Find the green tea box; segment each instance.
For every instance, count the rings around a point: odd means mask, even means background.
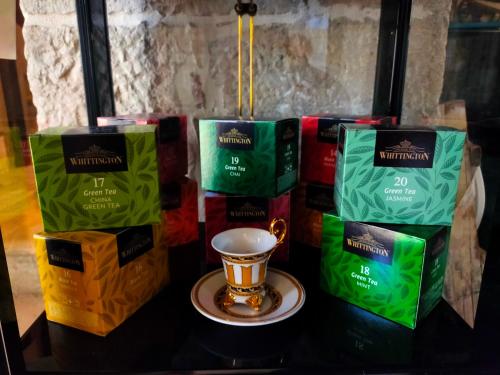
[[[410,328],[415,328],[417,321],[427,315],[439,302],[442,294],[448,250],[449,234],[449,226],[380,225],[343,221],[333,212],[324,214],[323,222],[322,253],[320,279],[321,289],[342,299],[388,319]]]
[[[298,153],[299,119],[269,120],[209,119],[201,119],[199,123],[201,167],[202,188],[208,190],[222,193],[263,197],[275,197],[291,189],[296,185],[298,177]]]
[[[445,127],[411,127],[385,128],[362,125],[342,124],[339,130],[339,143],[337,157],[337,169],[334,194],[337,211],[342,220],[402,224],[448,225],[452,223],[461,164],[465,132]]]
[[[131,126],[111,126],[99,128],[82,127],[76,128],[53,128],[40,131],[30,136],[30,142],[39,200],[44,228],[46,232],[82,230],[137,226],[161,222],[155,125]]]

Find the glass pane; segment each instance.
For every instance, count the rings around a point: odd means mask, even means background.
[[[470,1],[455,0],[448,2],[414,2],[410,36],[404,99],[403,122],[409,124],[435,124],[448,125],[467,131],[468,139],[465,149],[457,200],[458,207],[453,225],[445,297],[470,326],[474,326],[486,251],[494,244],[489,243],[497,198],[497,187],[500,180],[498,165],[499,159],[497,143],[500,138],[500,112],[498,104],[500,97],[500,44],[499,3],[495,1]]]
[[[147,250],[141,237],[113,239],[111,245],[132,244],[127,253],[112,248],[98,274],[79,274],[84,258],[95,272],[96,259],[81,251],[82,258],[59,268],[60,273],[72,271],[97,287],[78,289],[78,296],[61,293],[65,303],[55,302],[69,326],[48,321],[43,316],[33,325],[23,342],[29,370],[50,372],[79,371],[135,371],[300,368],[364,369],[391,370],[482,366],[476,351],[483,352],[486,346],[474,327],[486,249],[490,248],[491,208],[495,206],[499,156],[493,144],[498,140],[498,35],[497,2],[454,0],[435,2],[417,0],[413,2],[403,113],[403,124],[444,124],[468,130],[470,141],[465,150],[445,288],[446,303],[440,300],[443,263],[443,228],[428,237],[434,251],[425,259],[426,248],[397,244],[395,235],[377,239],[370,232],[358,232],[348,223],[331,236],[351,232],[351,244],[337,246],[342,253],[330,262],[344,274],[330,277],[334,288],[350,291],[371,306],[380,316],[322,292],[318,286],[321,252],[318,246],[291,245],[290,260],[277,266],[297,277],[306,286],[307,302],[297,315],[292,315],[304,296],[298,284],[277,269],[267,272],[280,282],[267,286],[266,314],[274,315],[277,324],[249,327],[233,326],[241,311],[229,310],[231,295],[225,295],[224,277],[245,280],[262,279],[261,269],[226,267],[204,263],[203,225],[200,240],[189,239],[189,243],[169,245],[171,284],[157,294],[129,289],[145,281],[143,269],[159,265],[150,259],[119,274],[123,262],[139,259]],[[200,188],[198,118],[237,114],[237,20],[232,3],[225,0],[205,1],[107,0],[112,73],[117,115],[147,114],[148,120],[160,120],[150,113],[182,113],[188,115],[189,178],[190,208],[179,208],[180,198],[160,202],[175,207],[180,234],[197,234],[196,193],[203,222],[203,193]],[[22,332],[43,309],[33,249],[32,233],[42,230],[26,136],[35,130],[56,126],[76,126],[88,124],[74,1],[23,0],[19,49],[14,71],[11,65],[1,65],[0,125],[0,193],[6,198],[0,216],[19,320]],[[381,1],[367,0],[276,1],[257,1],[259,8],[255,23],[255,116],[294,117],[320,112],[358,115],[371,113],[375,80]],[[154,160],[154,142],[123,140],[119,149],[137,148],[135,155]],[[373,211],[387,204],[375,195],[356,194],[354,205]],[[355,191],[376,175],[367,158],[353,155],[361,170],[370,171],[350,191]],[[421,299],[424,282],[436,308],[412,330],[421,311],[434,305]],[[423,173],[435,181],[442,199],[449,191],[446,174]],[[91,143],[82,152],[116,160],[116,154]],[[368,267],[358,257],[347,267],[344,255],[355,256],[366,249],[375,267]],[[170,196],[183,197],[180,178],[164,187]],[[248,113],[248,68],[245,63],[243,78],[244,114]],[[194,283],[201,277],[212,282],[190,294]],[[245,16],[243,51],[247,62],[248,20]],[[322,186],[315,191],[331,198],[333,186]],[[70,276],[57,279],[58,286],[72,288]],[[153,190],[133,186],[144,201]],[[386,148],[419,149],[404,141]],[[223,226],[228,225],[228,207],[220,209]],[[150,271],[148,276],[165,275],[167,267]],[[204,271],[218,267],[217,281]],[[363,294],[381,284],[384,293]],[[131,307],[126,303],[142,299],[151,301]],[[124,130],[118,127],[91,131],[97,133]],[[17,89],[20,93],[14,107],[9,101]],[[332,204],[329,199],[312,201],[312,205]],[[252,319],[262,312],[247,310],[243,312]],[[408,215],[408,211],[395,211],[386,216]],[[101,246],[95,254],[101,255],[112,246]],[[95,187],[102,187],[104,179],[94,178]],[[181,138],[179,130],[163,135]],[[374,270],[382,270],[377,280],[372,279]],[[406,327],[395,322],[404,315]],[[371,135],[357,141],[372,143]],[[433,228],[420,229],[429,236]],[[397,267],[387,267],[397,257]],[[422,210],[423,202],[411,208]],[[416,233],[405,227],[412,239]],[[428,273],[422,278],[424,264]]]
[[[192,116],[235,115],[237,103],[237,18],[233,8],[235,2],[218,0],[214,1],[184,1],[127,2],[113,1],[108,3],[108,19],[113,77],[117,115],[147,111],[182,112]],[[258,1],[258,11],[255,21],[255,113],[259,116],[292,116],[323,111],[338,113],[363,114],[370,113],[372,104],[380,12],[380,0],[315,2],[280,1]],[[248,17],[245,17],[244,62],[246,67],[248,34],[247,29]],[[244,88],[248,89],[248,76],[246,68],[243,78]],[[243,104],[248,111],[246,97]]]
[[[43,310],[43,303],[34,251],[33,234],[42,230],[40,212],[37,198],[30,152],[27,136],[41,128],[63,124],[76,125],[82,122],[76,119],[85,115],[85,105],[79,51],[78,34],[73,2],[52,2],[22,1],[23,10],[17,9],[16,26],[17,54],[16,60],[0,60],[1,85],[0,90],[0,191],[2,198],[0,209],[0,224],[5,247],[19,326],[22,335]],[[79,111],[75,103],[81,103],[82,112]]]
[[[234,116],[237,112],[238,69],[237,18],[233,2],[218,0],[209,2],[197,1],[175,2],[168,1],[142,2],[108,2],[108,20],[113,82],[117,115],[151,112],[186,114],[188,118],[189,177],[200,182],[199,147],[194,125],[197,118],[216,116]],[[370,114],[372,110],[380,16],[380,0],[305,2],[304,1],[257,1],[258,10],[255,20],[254,61],[255,117],[287,118],[322,112],[358,115]],[[249,114],[248,38],[248,17],[244,17],[243,34],[243,114]],[[199,216],[204,221],[203,196],[199,188]]]

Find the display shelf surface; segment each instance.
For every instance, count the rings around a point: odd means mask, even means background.
[[[444,301],[413,331],[328,295],[318,289],[316,280],[319,258],[319,250],[295,245],[292,249],[292,258],[290,264],[274,266],[286,270],[298,278],[305,285],[307,296],[305,304],[300,313],[282,322],[262,327],[235,327],[214,322],[197,313],[190,301],[190,289],[198,277],[208,270],[203,269],[186,276],[183,281],[174,282],[119,327],[104,338],[47,321],[43,313],[23,337],[23,348],[28,372],[83,372],[170,373],[205,371],[216,373],[239,370],[293,370],[303,374],[312,370],[361,373],[380,372],[386,373],[393,372],[402,373],[420,371],[447,373],[478,373],[481,369],[489,373],[500,367],[493,343],[500,337],[499,325],[477,324],[473,330]],[[185,264],[200,264],[197,250],[185,248],[186,253],[180,256]]]

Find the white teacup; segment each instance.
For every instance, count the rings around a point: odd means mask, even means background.
[[[224,304],[227,307],[237,303],[244,303],[256,310],[259,310],[265,295],[265,289],[264,285],[266,277],[268,260],[276,248],[283,242],[287,231],[286,222],[282,219],[273,219],[268,230],[253,228],[238,228],[225,231],[214,236],[211,242],[213,248],[220,253],[224,268],[227,286]],[[278,223],[282,224],[282,228],[275,228]]]

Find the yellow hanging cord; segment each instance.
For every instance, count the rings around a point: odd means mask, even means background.
[[[241,15],[238,15],[238,109],[239,117],[242,117],[243,113],[242,104],[242,40],[243,24],[243,20]]]
[[[240,0],[238,0],[235,6],[236,13],[238,14],[238,114],[241,119],[243,116],[243,106],[242,102],[243,98],[242,79],[242,51],[243,15],[246,14],[250,16],[249,23],[249,100],[250,118],[253,119],[254,111],[254,93],[253,74],[254,76],[253,57],[254,31],[254,17],[257,12],[257,5],[253,3],[253,0],[248,3],[244,3]]]
[[[250,16],[249,23],[249,80],[249,98],[250,114],[250,118],[253,119],[254,113],[254,100],[253,102],[254,97],[253,76],[253,52],[254,30],[254,16]]]

